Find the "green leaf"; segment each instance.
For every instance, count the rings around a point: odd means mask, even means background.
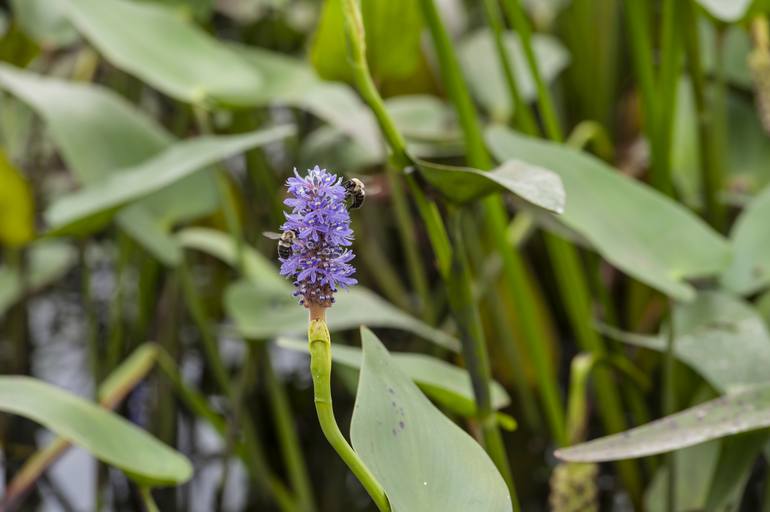
[[[742,387],[770,382],[767,370],[770,365],[770,335],[762,318],[750,305],[725,293],[715,292],[702,292],[694,302],[687,304],[677,304],[674,311],[675,335],[674,348],[677,358],[692,368],[718,390],[727,391]],[[627,343],[661,352],[666,350],[665,335],[656,337],[625,334],[613,329],[603,328],[606,333]]]
[[[737,21],[743,18],[752,2],[752,0],[696,0],[702,7],[713,16],[723,22],[730,23]]]
[[[718,398],[625,432],[605,437],[556,451],[556,456],[562,460],[578,462],[597,462],[619,460],[647,456],[672,451],[727,436],[768,427],[770,426],[770,386],[758,386]]]
[[[100,226],[118,208],[171,185],[188,176],[217,162],[252,148],[282,139],[294,133],[294,128],[288,124],[241,135],[229,136],[205,136],[179,142],[152,159],[128,169],[123,170],[107,180],[96,183],[56,201],[46,212],[45,216],[54,231],[58,233],[82,232],[83,226]]]
[[[192,466],[185,457],[127,421],[94,404],[36,379],[20,376],[1,376],[0,381],[0,411],[23,416],[41,424],[53,432],[87,450],[104,462],[120,469],[140,481],[157,485],[179,484],[188,480],[192,474]]]
[[[678,300],[689,301],[695,297],[695,292],[685,279],[713,275],[722,271],[729,262],[730,248],[726,241],[691,212],[672,200],[649,187],[623,175],[603,162],[587,154],[556,144],[519,135],[506,128],[497,126],[487,130],[487,139],[494,154],[501,161],[513,158],[553,171],[561,177],[566,192],[567,204],[562,215],[546,219],[560,223],[581,235],[608,261],[630,275]]]
[[[451,200],[460,203],[469,202],[489,194],[504,191],[512,192],[515,196],[543,209],[556,213],[563,213],[565,204],[565,192],[560,178],[557,174],[546,169],[515,160],[508,160],[493,170],[486,172],[467,167],[461,167],[438,164],[422,161],[418,162],[421,173],[430,184]]]
[[[506,120],[511,116],[513,109],[491,31],[484,27],[468,35],[460,42],[458,53],[464,73],[474,95],[495,120]],[[556,38],[540,34],[533,34],[532,39],[533,50],[542,76],[546,83],[553,81],[569,64],[569,54]],[[537,98],[537,89],[528,67],[518,36],[512,32],[505,32],[504,37],[514,75],[517,81],[523,99],[528,102]]]
[[[173,144],[174,138],[157,124],[110,90],[92,85],[67,82],[25,72],[13,67],[0,64],[0,86],[31,106],[46,122],[48,131],[68,166],[82,184],[86,185],[103,181],[119,170],[139,164],[157,155]],[[175,223],[210,213],[218,206],[218,200],[215,183],[209,173],[198,173],[143,199],[118,215],[118,224],[130,233],[145,248],[166,264],[173,264],[180,253],[179,248],[169,249],[168,229]],[[141,230],[133,223],[140,219]]]
[[[225,305],[229,315],[233,319],[240,334],[246,338],[261,339],[271,338],[281,335],[301,335],[307,331],[307,310],[295,302],[289,290],[285,295],[277,295],[272,291],[266,291],[257,283],[242,281],[228,287],[225,298]],[[333,331],[356,328],[361,325],[406,330],[453,351],[459,351],[459,343],[457,339],[431,327],[397,308],[362,286],[356,286],[346,290],[342,290],[335,296],[336,302],[327,315],[328,328]]]
[[[68,18],[113,65],[143,80],[165,93],[179,100],[197,104],[212,101],[235,105],[250,105],[263,83],[261,75],[226,47],[171,9],[158,5],[120,0],[62,0],[66,2]]]
[[[421,51],[420,38],[423,24],[419,4],[411,0],[368,0],[361,3],[361,11],[365,32],[368,65],[374,78],[379,84],[385,80],[409,78],[417,69],[421,62]],[[325,0],[317,29],[310,50],[310,60],[320,76],[325,79],[352,82],[352,77],[344,35],[344,19],[340,2],[333,0]]]
[[[35,218],[33,193],[23,174],[9,160],[5,152],[0,148],[0,246],[21,247],[30,242],[35,237]]]
[[[448,419],[423,395],[412,381],[398,366],[385,348],[370,330],[362,327],[362,341],[364,356],[351,425],[352,446],[384,489],[394,511],[420,511],[465,512],[473,510],[493,512],[512,510],[511,500],[505,483],[493,463],[475,440]]]
[[[64,10],[64,6],[61,2],[46,0],[11,0],[14,16],[25,32],[42,46],[47,47],[65,46],[77,40],[77,33],[72,25],[67,21]]]
[[[400,352],[391,354],[394,363],[419,386],[422,391],[436,402],[454,412],[469,417],[476,415],[476,407],[471,380],[467,371],[437,358],[421,354]],[[360,348],[337,344],[334,344],[332,350],[332,360],[337,363],[360,371],[363,360],[363,354]],[[510,404],[510,398],[503,387],[493,380],[489,385],[493,408],[500,409]],[[307,341],[284,338],[280,338],[277,342],[278,346],[297,351],[308,353]]]
[[[27,273],[24,280],[27,292],[35,292],[47,286],[62,277],[75,264],[77,257],[75,249],[71,245],[58,241],[44,240],[33,243],[28,249]],[[17,269],[6,265],[0,267],[0,318],[4,315],[8,308],[21,299],[24,292],[22,279]]]
[[[733,258],[730,264],[721,277],[721,285],[735,293],[746,295],[758,292],[770,285],[770,233],[767,229],[767,220],[770,216],[770,185],[754,198],[738,218],[731,230],[730,236],[733,247]]]

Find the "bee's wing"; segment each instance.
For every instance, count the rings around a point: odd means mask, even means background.
[[[267,238],[275,240],[277,240],[281,239],[282,234],[278,233],[269,231],[265,231],[261,234]]]

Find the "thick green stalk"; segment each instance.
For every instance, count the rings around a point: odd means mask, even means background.
[[[527,278],[527,270],[523,259],[517,249],[509,245],[506,238],[500,235],[507,230],[507,220],[501,198],[494,196],[484,200],[487,223],[488,236],[495,241],[497,250],[503,259],[504,281],[511,291],[514,308],[517,312],[523,340],[526,345],[534,366],[538,390],[546,415],[551,433],[559,447],[567,443],[565,426],[564,403],[558,388],[558,381],[547,346],[548,336],[543,324],[538,318],[537,303]]]
[[[474,300],[471,285],[472,279],[462,236],[460,212],[453,212],[451,219],[454,249],[451,269],[447,283],[450,306],[456,318],[462,343],[463,355],[471,377],[477,409],[477,414],[482,430],[485,447],[512,491],[511,497],[515,506],[515,511],[519,508],[503,442],[495,418],[495,412],[492,406],[490,390],[491,373],[484,334],[479,313]]]
[[[561,138],[561,130],[553,100],[547,92],[547,86],[537,66],[537,61],[531,41],[531,30],[519,0],[504,0],[504,5],[509,21],[516,31],[520,39],[524,53],[538,92],[538,103],[544,123],[546,133],[550,139],[556,140]]]
[[[492,168],[492,162],[483,140],[477,115],[461,74],[452,43],[432,0],[419,0],[436,47],[443,77],[458,115],[464,133],[469,164],[485,170]],[[538,388],[542,397],[553,435],[560,445],[566,441],[564,426],[563,404],[556,385],[555,373],[550,366],[545,348],[547,338],[536,315],[521,314],[522,327],[529,350],[534,360],[538,379]],[[508,245],[504,235],[507,225],[507,216],[500,197],[488,197],[483,202],[487,234],[496,244],[496,248],[502,258],[506,282],[510,287],[518,310],[525,311],[535,306],[533,294],[525,278],[525,269],[519,253]]]
[[[700,164],[704,189],[705,217],[709,223],[717,229],[722,230],[726,223],[726,209],[718,197],[723,184],[723,170],[718,151],[718,143],[715,136],[713,112],[707,107],[706,94],[706,80],[701,58],[701,52],[697,25],[698,19],[695,7],[692,0],[682,1],[683,19],[683,26],[685,31],[687,60],[697,117]]]
[[[274,422],[290,483],[297,498],[297,506],[300,512],[312,512],[316,510],[315,502],[308,472],[297,435],[294,416],[282,382],[275,374],[267,347],[261,347],[264,374],[272,416]]]
[[[411,174],[413,168],[404,140],[387,112],[369,73],[366,58],[364,28],[356,0],[341,0],[345,21],[345,27],[355,80],[365,101],[370,105],[393,152],[394,163],[407,172],[407,181],[415,197],[416,204],[427,226],[437,259],[439,270],[446,285],[451,302],[454,296],[469,296],[473,305],[470,281],[467,272],[458,277],[451,271],[454,260],[452,248],[445,227],[435,204],[427,199]],[[515,493],[504,448],[496,422],[491,427],[484,422],[485,446],[506,480],[514,497]],[[460,329],[473,338],[463,337],[473,343],[472,348],[468,342],[467,354],[486,352],[483,337],[476,335],[482,331],[477,315],[467,315],[455,310]],[[484,400],[481,388],[488,389],[489,372],[484,372],[480,358],[472,358],[467,361],[470,373],[478,380],[484,379],[485,386],[474,385],[474,389],[482,394],[478,401]],[[450,87],[459,98],[467,97],[465,117],[474,110],[465,89]],[[491,166],[491,161],[483,145],[476,144],[475,159],[486,159],[487,167]],[[430,15],[437,20],[438,15],[432,2],[423,2],[424,13],[432,8]],[[481,132],[477,125],[476,135],[477,142],[481,142]],[[457,74],[459,69],[455,58],[454,63]]]
[[[390,506],[384,491],[381,486],[352,448],[341,432],[334,416],[331,391],[331,347],[330,334],[323,318],[323,307],[310,321],[308,331],[308,340],[311,359],[310,363],[312,379],[314,386],[314,401],[321,429],[330,444],[367,491],[380,512],[390,512]]]
[[[514,76],[509,53],[503,36],[504,32],[504,26],[497,0],[484,0],[484,6],[489,25],[492,27],[495,45],[498,53],[498,59],[501,65],[506,83],[509,91],[511,106],[513,110],[513,119],[518,127],[524,132],[531,135],[537,134],[538,129],[534,116],[523,100]]]
[[[151,487],[143,485],[139,485],[138,490],[144,506],[145,512],[159,512],[159,509],[152,496],[151,490],[152,491]]]

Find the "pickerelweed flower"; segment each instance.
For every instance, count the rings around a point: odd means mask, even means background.
[[[285,213],[287,221],[280,227],[284,232],[293,231],[296,236],[293,242],[291,256],[279,259],[281,263],[280,275],[293,279],[295,289],[294,296],[299,298],[299,302],[309,308],[314,306],[329,307],[335,300],[333,295],[339,289],[354,285],[357,281],[351,277],[356,270],[350,263],[355,254],[349,249],[354,234],[350,226],[350,217],[345,204],[345,190],[340,177],[317,166],[309,170],[307,176],[302,177],[294,170],[294,176],[287,180],[289,196],[283,203],[292,208],[291,213]]]

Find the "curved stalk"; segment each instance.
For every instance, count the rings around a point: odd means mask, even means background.
[[[324,318],[325,314],[324,308],[316,308],[311,310],[311,318],[308,329],[308,336],[309,348],[311,358],[310,365],[314,389],[314,401],[321,429],[330,444],[367,491],[375,503],[380,512],[390,512],[390,506],[384,491],[378,482],[355,452],[341,432],[334,416],[331,392],[331,347],[330,334]]]

